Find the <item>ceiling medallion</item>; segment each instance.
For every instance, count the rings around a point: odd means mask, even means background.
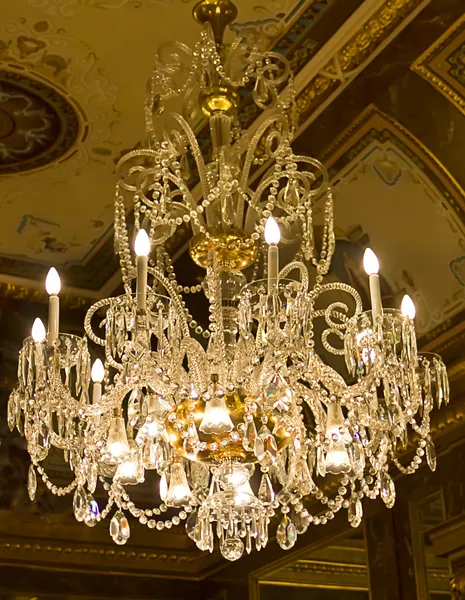
[[[288,62],[279,54],[262,51],[238,39],[229,47],[221,42],[222,30],[236,12],[229,1],[203,1],[195,7],[196,18],[204,23],[200,40],[192,50],[181,44],[160,48],[145,102],[146,148],[130,152],[120,161],[115,203],[115,250],[119,257],[125,294],[96,302],[85,318],[86,338],[59,333],[59,274],[52,268],[45,284],[50,297],[48,332],[38,319],[19,356],[18,383],[8,402],[8,422],[26,437],[31,460],[27,490],[34,500],[38,475],[55,495],[73,494],[74,517],[91,528],[114,511],[109,532],[116,544],[125,544],[130,536],[129,514],[151,529],[170,528],[185,519],[187,532],[201,550],[219,549],[230,561],[267,544],[270,520],[279,513],[276,540],[287,550],[310,525],[323,525],[344,508],[351,526],[357,527],[363,518],[362,499],[381,497],[389,508],[395,503],[395,486],[389,471],[392,465],[404,473],[415,473],[424,459],[434,471],[437,462],[430,434],[430,412],[448,401],[448,379],[441,357],[417,353],[413,301],[406,295],[399,310],[382,307],[378,259],[369,248],[363,257],[373,308],[364,312],[359,292],[345,283],[326,282],[335,246],[332,197],[326,170],[316,159],[292,154],[294,97]],[[180,286],[165,245],[185,223],[192,227],[191,257],[206,269],[203,286]],[[237,113],[238,97],[247,89],[264,115],[246,146]],[[64,488],[48,480],[45,460],[51,447],[63,450],[74,480]],[[201,292],[202,287],[209,304],[209,325],[206,329],[191,316],[183,294]],[[159,482],[153,508],[137,507],[130,497],[132,487],[155,478]],[[208,114],[212,151],[203,152],[189,123]],[[186,182],[193,167],[198,171],[202,194],[195,198]],[[416,448],[409,464],[401,464],[398,457],[413,436]],[[167,113],[169,99],[182,97],[183,113]],[[107,492],[107,506],[99,506],[93,496],[98,486]],[[291,262],[280,266],[280,246],[292,239],[286,250]],[[88,341],[103,349],[92,367]],[[133,208],[134,239],[126,224],[127,206]],[[249,183],[252,170],[265,169],[256,186]],[[331,355],[345,359],[345,368],[336,372]],[[332,498],[326,494],[328,480],[337,482]]]
[[[45,166],[63,157],[73,146],[78,136],[80,125],[75,110],[59,92],[42,82],[12,71],[0,70],[0,175],[22,172]]]

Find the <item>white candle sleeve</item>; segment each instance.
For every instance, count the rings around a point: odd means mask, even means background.
[[[51,344],[55,342],[58,338],[59,330],[59,296],[55,294],[49,296],[49,307],[48,330],[48,343]]]
[[[136,287],[137,309],[139,311],[145,311],[146,307],[147,297],[146,299],[147,291],[147,280],[148,256],[137,256],[137,283]]]
[[[92,403],[95,404],[99,402],[101,398],[102,392],[102,384],[99,382],[94,382],[93,385]]]
[[[268,294],[271,294],[273,290],[276,286],[278,281],[279,265],[279,250],[277,244],[270,244],[268,250]]]
[[[379,276],[376,274],[369,274],[369,282],[371,301],[372,308],[373,322],[376,323],[378,316],[382,315],[383,311],[382,306],[380,284]]]

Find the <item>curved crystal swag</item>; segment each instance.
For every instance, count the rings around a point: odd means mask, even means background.
[[[402,311],[382,308],[378,276],[379,264],[373,253],[366,255],[373,311],[363,312],[360,294],[347,284],[326,281],[334,250],[333,203],[326,170],[317,160],[292,152],[294,96],[286,59],[272,52],[264,52],[242,39],[227,47],[217,41],[207,22],[193,51],[180,43],[160,48],[148,88],[146,106],[146,148],[129,152],[119,163],[115,203],[115,246],[120,262],[125,294],[96,302],[85,318],[86,339],[59,333],[59,280],[51,287],[49,334],[37,323],[32,337],[25,340],[19,356],[18,383],[8,402],[8,423],[26,437],[32,463],[28,479],[29,496],[35,498],[38,474],[50,490],[57,495],[73,494],[75,519],[93,527],[115,509],[109,531],[116,544],[125,544],[130,536],[129,513],[150,529],[170,528],[185,519],[187,532],[200,549],[213,551],[216,540],[224,557],[232,561],[267,544],[270,520],[281,511],[276,537],[282,549],[289,549],[309,525],[323,525],[343,508],[352,526],[358,527],[363,515],[361,499],[381,497],[389,508],[395,503],[395,487],[388,470],[392,464],[405,473],[413,473],[425,457],[431,469],[437,465],[430,435],[430,410],[449,400],[446,370],[439,356],[417,354],[413,303],[405,300]],[[185,224],[192,228],[191,258],[207,269],[203,285],[180,286],[165,245]],[[44,462],[51,447],[61,449],[75,479],[63,489],[47,478]],[[138,508],[129,496],[132,487],[143,483],[150,470],[159,482],[153,509]],[[246,139],[237,114],[247,89],[256,107],[263,112],[253,134]],[[209,327],[205,329],[191,317],[184,297],[203,291],[209,302]],[[212,144],[200,143],[191,124],[208,118]],[[403,466],[397,457],[409,442],[409,433],[416,436],[414,458]],[[103,348],[103,361],[92,368],[87,340]],[[107,505],[100,509],[93,496],[98,485],[108,493]],[[184,114],[168,112],[169,99],[181,96]],[[292,259],[280,269],[279,247]],[[126,224],[129,206],[133,228]]]

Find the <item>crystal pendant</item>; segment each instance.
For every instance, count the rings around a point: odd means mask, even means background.
[[[10,397],[9,402],[8,400],[7,417],[8,426],[11,432],[13,430],[16,424],[16,403],[13,397]]]
[[[92,463],[88,469],[87,478],[87,483],[88,491],[92,494],[95,492],[97,484],[98,476],[98,469],[97,464],[93,463]]]
[[[88,502],[86,492],[82,487],[78,487],[74,493],[73,502],[73,509],[75,517],[78,522],[82,522],[84,520],[88,506],[87,507]]]
[[[126,517],[122,511],[118,510],[114,515],[111,520],[109,529],[111,537],[116,544],[120,545],[124,545],[130,537],[130,528],[129,523]]]
[[[244,544],[241,539],[236,537],[232,537],[228,535],[220,545],[220,550],[223,557],[230,561],[234,561],[239,559],[243,555],[244,549]]]
[[[84,522],[87,526],[91,527],[95,526],[98,520],[100,513],[99,508],[97,503],[93,497],[89,492],[87,495],[87,505],[85,514],[84,518]]]
[[[297,513],[292,517],[293,524],[294,523],[297,534],[302,534],[306,532],[311,521],[310,516],[307,511],[303,512]]]
[[[262,104],[266,104],[269,100],[270,94],[268,87],[263,76],[264,75],[258,75],[254,89],[255,98],[258,102]]]
[[[31,464],[29,468],[27,482],[27,489],[29,497],[31,501],[34,501],[37,489],[37,478],[35,470],[33,465]]]
[[[260,462],[264,459],[265,455],[265,445],[263,440],[260,436],[256,435],[258,436],[255,438],[254,449],[254,453],[258,461]]]
[[[431,471],[435,472],[437,464],[436,452],[434,444],[430,436],[427,436],[426,440],[426,445],[425,447],[427,463]]]
[[[350,500],[348,508],[348,520],[350,524],[353,528],[357,528],[360,524],[362,520],[363,514],[363,509],[361,501],[354,494]]]
[[[269,475],[267,473],[263,473],[258,493],[258,497],[261,502],[265,505],[271,504],[274,500],[275,495]]]
[[[297,534],[295,526],[285,514],[277,529],[276,540],[277,538],[278,543],[282,549],[287,550],[293,547],[295,543],[297,538]]]
[[[199,541],[200,535],[200,527],[198,523],[197,516],[197,510],[193,510],[186,521],[185,528],[188,536],[195,542]]]
[[[163,502],[166,500],[168,491],[168,485],[167,478],[165,473],[162,473],[159,484],[159,492],[160,498]]]
[[[393,508],[396,498],[395,486],[393,481],[389,475],[385,472],[383,472],[380,479],[381,486],[380,495],[385,504],[389,508]]]
[[[255,446],[255,442],[257,438],[257,432],[255,424],[253,420],[247,422],[243,439],[243,445],[246,450],[250,451],[254,451]]]

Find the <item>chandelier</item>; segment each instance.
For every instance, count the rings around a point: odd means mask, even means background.
[[[217,544],[224,558],[233,560],[267,545],[270,525],[280,547],[289,549],[310,525],[323,525],[344,508],[351,526],[357,527],[363,518],[362,499],[380,497],[389,508],[395,503],[395,485],[390,473],[392,465],[405,474],[414,473],[425,458],[432,471],[437,467],[434,446],[430,436],[430,410],[448,401],[448,382],[445,367],[438,355],[417,353],[413,301],[405,295],[400,309],[382,307],[378,259],[369,248],[363,257],[372,309],[364,312],[359,291],[328,276],[335,247],[332,197],[326,170],[316,159],[294,154],[290,146],[294,135],[294,96],[289,65],[281,54],[261,50],[253,41],[239,38],[228,46],[222,41],[225,27],[236,17],[236,7],[227,0],[202,0],[194,9],[194,18],[203,25],[199,41],[192,50],[179,42],[160,47],[145,100],[146,148],[131,151],[119,162],[114,215],[115,251],[119,257],[124,294],[96,302],[85,317],[86,338],[59,332],[59,275],[52,267],[45,284],[50,297],[48,331],[37,318],[19,354],[18,383],[8,402],[8,424],[25,436],[31,460],[27,485],[30,498],[34,500],[39,478],[54,495],[72,494],[75,518],[91,528],[108,516],[110,534],[116,544],[125,544],[130,536],[129,514],[150,529],[165,530],[182,522],[200,550],[212,552]],[[168,250],[174,235],[191,228],[190,258],[206,271],[202,285],[179,285]],[[47,475],[44,462],[52,448],[62,451],[74,480],[64,488],[54,484]],[[193,319],[186,298],[203,293],[208,303],[208,327]],[[240,125],[240,110],[247,99],[260,114],[253,134],[248,138]],[[153,507],[136,506],[130,491],[144,482],[152,485]],[[210,139],[195,134],[193,123],[209,122]],[[106,506],[100,506],[94,498],[97,487],[105,492]],[[90,341],[98,357],[91,367]],[[179,111],[169,112],[167,107],[174,98]],[[399,462],[406,449],[411,462]]]

